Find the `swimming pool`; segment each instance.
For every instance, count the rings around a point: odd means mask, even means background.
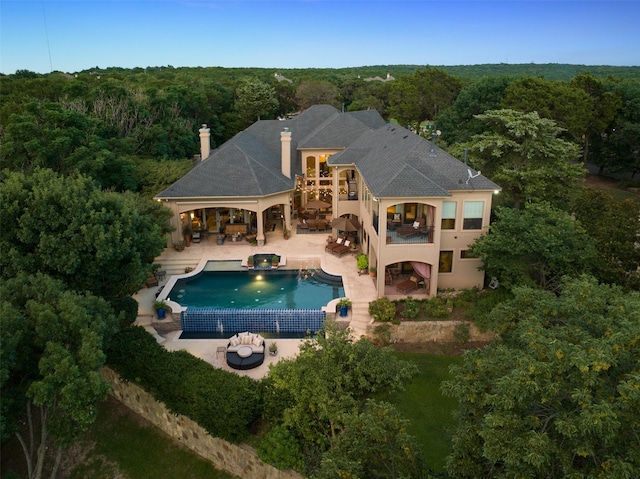
[[[345,295],[342,277],[328,274],[312,261],[288,262],[288,269],[267,268],[259,270],[246,269],[240,261],[219,261],[211,260],[199,266],[198,273],[170,281],[168,292],[162,296],[179,307],[182,330],[181,338],[226,338],[236,333],[250,331],[268,337],[290,338],[307,336],[323,329],[328,303]]]
[[[193,277],[178,280],[169,293],[169,298],[185,307],[255,309],[320,309],[333,299],[345,296],[341,277],[327,274],[320,270],[255,270],[253,271],[204,271]]]

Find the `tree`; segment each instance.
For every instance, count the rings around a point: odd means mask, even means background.
[[[504,95],[505,90],[514,79],[504,76],[488,76],[484,77],[462,89],[450,108],[446,109],[436,117],[436,124],[442,132],[442,139],[450,144],[469,142],[473,136],[484,132],[490,127],[486,123],[475,117],[489,110],[496,110],[500,108]]]
[[[591,271],[597,261],[595,242],[585,231],[581,223],[573,220],[569,214],[543,203],[528,204],[524,210],[516,210],[504,207],[496,208],[496,219],[489,228],[489,234],[479,237],[469,249],[483,260],[483,268],[488,275],[498,278],[500,285],[508,289],[512,289],[517,286],[527,286],[553,290],[557,287],[562,276],[568,275],[575,276]]]
[[[536,112],[542,118],[553,120],[568,135],[568,139],[575,142],[582,142],[581,137],[586,131],[590,116],[590,102],[588,94],[582,89],[575,85],[562,81],[553,81],[538,77],[531,77],[527,76],[514,81],[507,87],[502,104],[502,108],[516,110],[524,112]]]
[[[241,81],[236,89],[236,93],[235,108],[238,112],[239,117],[245,125],[245,127],[258,120],[263,116],[272,116],[278,108],[278,103],[275,90],[272,86],[254,77],[250,77]]]
[[[562,130],[551,120],[541,118],[536,112],[528,113],[508,109],[488,111],[476,117],[491,126],[491,131],[474,136],[468,146],[473,157],[472,163],[503,188],[503,192],[506,198],[511,201],[517,210],[530,201],[548,201],[557,206],[566,206],[571,195],[583,177],[585,170],[581,165],[573,163],[579,156],[578,146],[557,137]]]
[[[336,440],[333,448],[324,454],[320,470],[313,477],[317,479],[342,477],[363,478],[426,478],[426,470],[421,450],[414,437],[407,433],[408,421],[402,418],[392,404],[368,400],[363,412],[348,418],[344,431]]]
[[[622,104],[620,96],[614,92],[610,92],[606,91],[603,82],[587,72],[578,75],[571,80],[571,85],[581,89],[588,95],[589,103],[589,114],[587,117],[587,124],[583,133],[583,162],[586,163],[589,157],[590,140],[592,137],[604,134],[614,119],[616,111],[620,108]]]
[[[599,173],[624,171],[631,172],[633,178],[640,170],[640,81],[613,81],[609,83],[608,88],[615,93],[617,97],[621,98],[622,106],[617,110],[613,120],[601,135],[592,136],[592,161],[599,166]]]
[[[578,477],[625,479],[636,477],[640,467],[640,299],[637,293],[624,294],[619,288],[598,284],[593,278],[584,277],[565,282],[561,295],[525,288],[517,288],[514,299],[495,308],[491,315],[497,324],[503,324],[501,340],[483,349],[466,352],[463,365],[451,368],[454,378],[441,386],[445,394],[458,400],[460,407],[456,413],[457,425],[453,435],[453,451],[446,462],[449,473],[460,478],[492,478],[525,477],[529,478]]]
[[[640,204],[630,199],[622,201],[616,201],[609,194],[598,190],[587,189],[576,198],[572,210],[577,220],[588,226],[587,232],[596,242],[597,259],[594,263],[593,273],[599,280],[611,284],[616,284],[626,289],[633,290],[640,290],[640,250],[637,246],[637,242],[640,235],[640,223],[638,219]]]
[[[329,448],[344,430],[349,418],[360,413],[364,408],[366,400],[381,391],[393,391],[403,388],[407,380],[417,372],[415,365],[395,358],[390,350],[377,348],[364,338],[353,342],[349,330],[339,331],[330,329],[326,336],[319,334],[317,338],[303,343],[300,348],[300,354],[294,359],[285,359],[272,366],[266,384],[266,417],[288,429],[301,442],[303,450],[318,446],[321,453]]]
[[[337,87],[327,81],[311,80],[306,79],[302,81],[296,90],[295,98],[300,109],[304,110],[312,106],[320,104],[327,104],[339,108],[340,104],[338,97],[339,95],[339,91]]]
[[[12,398],[12,407],[22,403],[26,409],[26,428],[17,428],[15,411],[3,411],[4,436],[10,429],[15,431],[26,459],[29,479],[40,479],[45,470],[51,470],[50,477],[55,478],[63,450],[94,422],[97,414],[96,403],[106,398],[110,385],[101,379],[100,370],[105,361],[104,346],[117,329],[117,319],[107,302],[90,294],[79,294],[65,289],[63,283],[41,274],[30,275],[22,274],[0,283],[0,297],[12,307],[13,326],[20,328],[10,332],[18,337],[13,345],[14,361],[8,364],[6,379],[3,385],[3,394]],[[54,458],[50,457],[50,437],[55,439]],[[38,413],[34,418],[34,406]]]
[[[133,195],[104,192],[96,188],[92,181],[85,177],[62,177],[49,170],[36,170],[31,175],[5,172],[0,183],[0,202],[3,206],[0,212],[1,231],[0,244],[2,254],[0,258],[0,277],[8,279],[22,272],[33,274],[40,272],[60,280],[71,290],[81,292],[87,291],[109,300],[136,293],[150,272],[154,258],[160,254],[166,243],[164,235],[168,231],[167,210],[160,205]]]
[[[462,87],[460,80],[437,68],[427,67],[423,70],[417,70],[412,76],[403,76],[392,84],[389,105],[389,116],[394,118],[403,126],[409,125],[417,131],[423,121],[433,121],[442,111],[451,106],[458,95]]]
[[[91,176],[104,188],[113,188],[119,191],[136,188],[133,162],[112,152],[105,138],[101,136],[103,127],[101,121],[74,110],[65,110],[60,103],[48,102],[31,102],[24,106],[26,112],[12,115],[6,129],[0,149],[0,166],[18,171],[30,171],[36,168],[50,168],[59,173],[66,174],[80,173]]]

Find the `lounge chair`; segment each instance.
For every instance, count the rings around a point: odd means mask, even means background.
[[[406,294],[413,291],[418,289],[419,285],[419,280],[416,276],[411,276],[410,278],[402,282],[397,285],[397,291]]]
[[[345,240],[346,239],[344,235],[339,235],[339,236],[336,240],[332,242],[327,244],[325,247],[325,251],[331,251],[333,248],[343,244]]]
[[[425,224],[425,218],[420,218],[411,225],[402,227],[396,231],[396,234],[404,238],[415,235],[420,233],[421,228],[424,228]]]
[[[350,238],[349,238],[344,241],[344,244],[336,246],[336,247],[331,250],[331,253],[339,257],[350,252],[351,250],[351,245],[354,239]]]

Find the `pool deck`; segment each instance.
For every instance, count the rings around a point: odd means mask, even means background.
[[[169,350],[185,350],[219,368],[258,379],[267,375],[270,365],[281,359],[295,357],[303,340],[297,339],[276,339],[278,347],[278,356],[270,356],[267,350],[264,363],[256,368],[244,371],[232,369],[226,363],[225,354],[217,351],[228,344],[226,339],[199,339],[193,340],[179,339],[181,333],[178,315],[169,314],[166,320],[157,320],[152,307],[157,292],[168,283],[172,275],[183,274],[185,267],[195,268],[203,259],[220,260],[245,260],[250,255],[262,253],[271,253],[284,256],[290,261],[297,260],[320,261],[323,270],[331,274],[342,276],[346,296],[353,302],[346,320],[356,339],[365,334],[367,325],[372,321],[367,311],[369,302],[377,298],[373,280],[367,275],[358,275],[354,253],[339,258],[324,251],[329,232],[314,234],[299,234],[293,233],[290,239],[285,240],[280,230],[266,233],[266,244],[261,247],[251,245],[245,241],[235,243],[227,240],[222,246],[216,243],[215,235],[198,243],[193,243],[183,251],[179,252],[172,248],[168,248],[155,260],[168,275],[156,286],[142,289],[134,296],[139,304],[138,324],[146,328],[162,344]],[[266,339],[267,347],[274,340]]]

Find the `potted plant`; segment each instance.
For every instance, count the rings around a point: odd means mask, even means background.
[[[254,257],[253,255],[249,255],[247,261],[247,267],[252,268],[254,267]]]
[[[376,277],[377,269],[376,267],[370,267],[369,270],[370,275],[373,279],[374,278]]]
[[[345,297],[346,298],[341,298],[338,302],[338,306],[340,310],[340,316],[342,317],[346,317],[348,313],[348,310],[352,303],[349,299]]]
[[[277,355],[277,349],[278,351],[277,345],[278,344],[274,341],[270,343],[269,348],[270,355],[275,356]]]
[[[361,253],[356,257],[357,265],[358,270],[360,274],[366,273],[367,267],[368,269],[369,264],[367,255],[363,253]]]
[[[225,239],[225,235],[223,234],[218,234],[217,239],[217,244],[220,245],[224,244]]]
[[[185,242],[183,241],[178,241],[174,244],[174,248],[177,250],[175,251],[183,251],[185,248]]]
[[[278,267],[280,258],[278,255],[273,255],[272,258],[272,266],[274,267]]]
[[[153,308],[155,311],[158,319],[164,319],[166,316],[167,307],[167,303],[163,300],[159,301],[154,301]]]

